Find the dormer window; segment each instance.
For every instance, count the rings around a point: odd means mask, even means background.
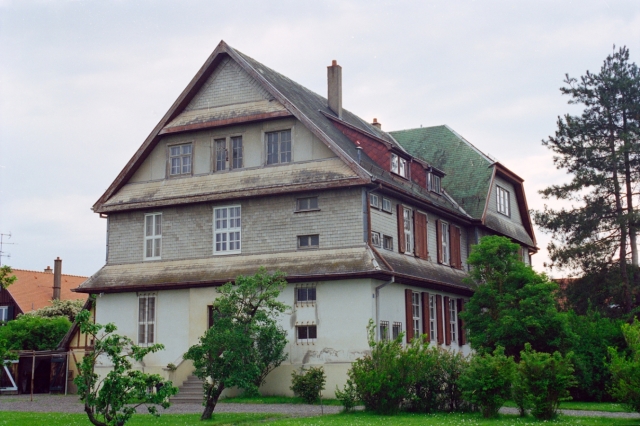
[[[186,144],[169,146],[169,165],[170,163],[169,171],[170,176],[185,175],[191,174],[192,168],[192,143]]]
[[[392,153],[391,156],[391,172],[399,175],[405,178],[408,178],[408,172],[407,161],[403,158],[397,155]]]
[[[437,175],[430,172],[427,175],[427,189],[436,193],[440,194],[441,192],[441,177]]]

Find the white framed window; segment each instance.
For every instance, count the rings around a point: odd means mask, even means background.
[[[236,136],[230,138],[232,157],[231,159],[232,163],[231,167],[234,169],[238,169],[243,167],[243,149],[242,136]]]
[[[242,136],[231,136],[228,141],[227,138],[214,139],[215,162],[214,167],[214,171],[223,171],[231,169],[238,169],[243,167],[243,147]]]
[[[510,197],[509,191],[497,185],[497,208],[498,212],[503,214],[510,217]]]
[[[169,156],[170,176],[175,176],[180,175],[191,174],[192,170],[192,143],[169,146]]]
[[[448,325],[450,328],[451,342],[457,342],[457,310],[456,299],[450,297],[449,302],[449,306],[447,307],[449,310],[449,316],[450,320]]]
[[[402,323],[400,322],[394,322],[392,328],[392,337],[394,340],[397,339],[402,331]]]
[[[421,311],[421,294],[418,292],[412,292],[412,317],[414,334],[414,338],[419,336],[423,334],[421,316],[422,312]]]
[[[372,246],[373,245],[377,247],[381,247],[381,242],[380,233],[378,232],[372,231],[371,238],[372,242]]]
[[[145,292],[138,295],[138,345],[144,346],[156,343],[156,337],[157,331],[155,327],[156,321],[156,297],[155,293],[146,294]]]
[[[382,210],[389,213],[392,213],[392,204],[390,200],[385,198],[383,198],[382,201]]]
[[[307,249],[318,248],[319,246],[319,237],[318,233],[313,235],[305,235],[299,236],[297,237],[298,241],[298,249]]]
[[[229,206],[214,208],[214,255],[232,254],[241,253],[241,206]]]
[[[413,223],[412,210],[408,208],[404,207],[403,210],[404,234],[405,246],[405,253],[410,255],[413,251]]]
[[[317,337],[317,329],[316,325],[305,325],[296,327],[297,339],[297,343],[314,343]]]
[[[427,189],[436,193],[440,194],[441,192],[441,177],[430,172],[427,175]]]
[[[145,215],[145,235],[144,256],[144,260],[156,260],[161,259],[162,227],[162,213],[151,213]]]
[[[393,239],[391,236],[383,235],[383,248],[387,250],[393,250]]]
[[[0,306],[0,322],[4,322],[8,321],[8,315],[9,307],[7,306]]]
[[[380,208],[380,197],[376,194],[370,194],[370,203],[371,207],[378,209]]]
[[[310,211],[319,210],[318,197],[310,197],[298,198],[296,201],[296,212],[306,211]]]
[[[215,150],[215,171],[223,171],[227,169],[227,160],[228,156],[227,155],[226,138],[222,138],[214,140]]]
[[[316,287],[301,287],[296,289],[296,303],[303,302],[308,303],[312,303],[316,302]]]
[[[268,165],[273,164],[288,163],[292,161],[292,152],[291,129],[281,131],[265,133],[266,143],[266,162]]]
[[[407,161],[403,158],[397,155],[392,153],[391,156],[391,172],[392,172],[406,178],[408,177],[408,168]]]
[[[442,252],[442,260],[443,264],[450,265],[450,237],[449,224],[445,222],[441,222],[441,236],[442,242],[441,240]]]
[[[429,317],[430,315],[429,321],[430,333],[429,333],[431,341],[437,341],[436,330],[437,326],[437,322],[436,295],[429,295]]]
[[[380,333],[380,340],[387,341],[390,339],[389,328],[389,321],[380,321],[379,329]]]

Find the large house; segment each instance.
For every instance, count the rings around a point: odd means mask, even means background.
[[[469,353],[459,313],[473,292],[465,282],[469,249],[485,234],[505,235],[521,245],[523,261],[529,262],[536,245],[521,178],[490,158],[445,125],[386,133],[375,119],[370,124],[342,107],[341,68],[335,61],[328,68],[328,98],[324,98],[221,42],[104,194],[92,208],[107,220],[108,243],[107,264],[76,290],[97,295],[96,322],[114,322],[120,331],[141,345],[161,342],[167,349],[144,358],[144,371],[160,373],[180,384],[193,369],[181,356],[208,328],[208,308],[217,295],[216,288],[240,275],[254,274],[259,267],[286,272],[289,284],[280,297],[291,309],[280,321],[288,334],[288,361],[269,375],[263,393],[289,394],[291,371],[307,365],[323,365],[328,377],[326,388],[330,397],[336,384],[343,385],[350,363],[368,351],[366,327],[370,319],[374,320],[378,339],[389,339],[405,331],[407,340],[425,333],[434,345]],[[169,362],[178,366],[174,373],[166,369]]]

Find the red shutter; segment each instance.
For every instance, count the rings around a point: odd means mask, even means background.
[[[400,253],[405,253],[405,246],[404,223],[403,207],[402,204],[397,204],[397,212],[398,234],[398,247]]]
[[[436,313],[437,319],[436,317],[437,329],[437,341],[439,345],[444,344],[442,321],[442,295],[436,295]]]
[[[425,336],[425,343],[428,343],[430,340],[429,317],[429,293],[425,292],[421,292],[422,300],[422,319],[423,333]]]
[[[437,259],[438,263],[443,263],[442,242],[442,223],[440,220],[436,220],[436,228],[437,250]]]
[[[459,346],[462,346],[466,344],[466,338],[465,333],[464,322],[460,317],[459,315],[462,311],[463,313],[464,305],[465,304],[463,299],[457,299],[457,310],[458,316],[457,320],[458,326],[458,336]]]
[[[455,226],[450,226],[450,240],[451,252],[450,250],[451,258],[451,266],[460,269],[462,268],[461,255],[461,231],[459,227]]]
[[[409,289],[405,289],[405,299],[406,321],[406,340],[408,344],[412,340],[414,336],[413,323],[412,300],[412,296],[413,292]]]
[[[414,231],[415,249],[415,253],[416,257],[423,259],[428,259],[427,236],[427,216],[424,214],[416,211],[414,214]]]
[[[444,322],[445,330],[445,342],[446,346],[451,344],[451,332],[450,321],[451,323],[449,304],[450,298],[447,296],[445,296],[444,299],[445,318]]]

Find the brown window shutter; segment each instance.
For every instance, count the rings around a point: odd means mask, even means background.
[[[464,300],[462,299],[457,299],[457,310],[458,316],[457,320],[458,328],[458,334],[459,346],[462,346],[466,344],[466,338],[465,334],[464,321],[460,318],[459,313],[463,312],[464,306]]]
[[[450,321],[451,323],[449,304],[450,298],[446,296],[445,295],[444,300],[445,318],[444,322],[445,330],[445,344],[450,346],[451,342],[451,332]]]
[[[416,211],[414,214],[414,232],[415,248],[416,256],[422,259],[428,259],[427,236],[427,216],[424,214]]]
[[[414,336],[413,323],[412,300],[412,296],[413,292],[409,289],[405,289],[405,299],[406,321],[406,342],[410,343]]]
[[[442,295],[436,295],[436,313],[437,319],[436,317],[437,329],[437,341],[439,345],[444,343],[443,327],[442,320]]]
[[[430,341],[429,314],[429,293],[425,292],[421,292],[422,300],[422,319],[423,333],[425,336],[425,343],[428,343]]]
[[[458,269],[462,269],[461,254],[461,229],[456,226],[451,226],[451,260],[452,266]]]
[[[397,204],[397,212],[398,234],[398,247],[400,253],[405,253],[405,247],[404,222],[403,208],[402,204]]]
[[[440,220],[436,220],[436,228],[437,250],[437,259],[438,263],[443,263],[442,242],[442,223]]]

